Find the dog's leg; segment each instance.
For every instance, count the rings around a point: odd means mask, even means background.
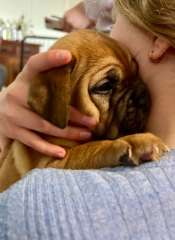
[[[129,147],[129,152],[128,157],[124,157],[120,160],[122,163],[122,165],[129,165],[127,164],[134,165],[138,165],[145,162],[159,160],[162,155],[166,152],[170,150],[169,149],[161,139],[153,134],[149,133],[139,133],[141,134],[136,134],[130,135],[120,138],[122,140],[128,143]]]
[[[79,145],[73,148],[67,150],[67,154],[65,158],[61,160],[57,160],[50,162],[50,163],[47,167],[61,168],[72,169],[96,169],[106,167],[113,167],[119,165],[118,159],[116,162],[116,153],[120,152],[121,156],[126,152],[126,149],[122,148],[123,142],[120,143],[120,139],[116,144],[112,141],[104,140],[106,141],[102,141],[90,142],[85,144]]]
[[[53,162],[48,165],[50,167],[60,168],[81,169],[95,169],[107,167],[113,167],[121,165],[138,165],[146,161],[157,160],[161,157],[163,153],[169,149],[165,145],[160,139],[153,135],[148,133],[144,133],[142,134],[136,134],[120,138],[116,140],[112,141],[108,140],[102,141],[91,142],[77,146],[69,150],[66,157],[62,160],[57,160]]]

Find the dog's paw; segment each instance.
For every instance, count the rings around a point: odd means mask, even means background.
[[[121,146],[120,149],[121,154],[120,155],[119,161],[121,165],[134,165],[136,166],[140,164],[148,161],[152,161],[159,160],[162,155],[170,149],[165,145],[161,139],[154,135],[150,133],[143,133],[141,134],[135,134],[120,138],[120,142],[122,140],[123,144],[120,143]]]

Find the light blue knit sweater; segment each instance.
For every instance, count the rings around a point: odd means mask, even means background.
[[[35,170],[8,190],[0,195],[0,240],[171,240],[175,240],[175,150],[173,150],[159,162],[148,163],[136,168],[116,168],[112,170],[84,171],[57,170],[53,169]]]

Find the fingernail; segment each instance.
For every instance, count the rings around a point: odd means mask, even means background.
[[[65,156],[66,152],[63,150],[59,150],[57,154],[59,156],[57,157],[63,158]]]
[[[71,59],[71,55],[69,51],[65,50],[61,50],[60,52],[60,50],[56,53],[56,57],[59,61],[63,62],[62,61],[66,63],[70,61]]]
[[[80,138],[83,139],[87,139],[91,138],[92,135],[91,132],[85,131],[83,131],[78,134],[80,134]]]
[[[92,127],[96,125],[97,123],[95,118],[84,116],[82,119],[82,123],[87,126]]]

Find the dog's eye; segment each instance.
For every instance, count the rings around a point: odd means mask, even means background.
[[[113,90],[116,85],[116,81],[114,79],[110,79],[106,78],[107,79],[104,79],[96,84],[96,85],[92,87],[91,92],[95,94],[108,94]]]

